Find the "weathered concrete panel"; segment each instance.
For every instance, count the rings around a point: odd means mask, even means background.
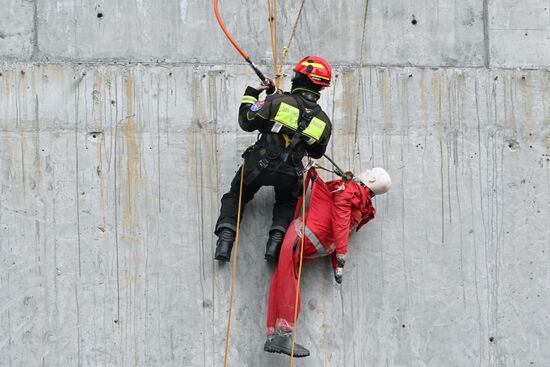
[[[483,2],[471,0],[463,1],[444,2],[429,0],[404,2],[378,1],[369,1],[368,36],[366,43],[366,62],[378,65],[393,65],[456,66],[483,66],[485,61],[485,52],[483,30]]]
[[[0,365],[90,365],[136,366],[167,365],[200,366],[222,364],[231,268],[212,261],[215,238],[212,233],[221,197],[238,166],[240,154],[256,137],[237,128],[235,111],[245,86],[255,78],[245,66],[201,67],[92,66],[11,64],[0,67],[0,289]],[[321,102],[335,122],[335,132],[329,152],[342,166],[358,171],[377,164],[388,167],[395,183],[391,192],[377,199],[378,217],[352,238],[351,256],[342,287],[334,283],[329,263],[324,261],[304,267],[302,309],[297,340],[312,349],[312,357],[295,363],[301,366],[396,366],[545,365],[550,359],[549,307],[550,209],[550,73],[542,71],[496,71],[468,69],[369,68],[337,68],[334,88],[326,91]],[[287,363],[286,357],[263,353],[266,298],[272,269],[262,260],[273,194],[265,188],[245,211],[242,227],[229,361],[234,366],[276,366]]]
[[[546,1],[531,0],[518,3],[514,1],[488,1],[486,14],[482,2],[470,0],[457,3],[425,1],[408,3],[370,2],[366,31],[363,32],[366,1],[361,0],[308,4],[299,23],[288,61],[292,61],[305,54],[320,54],[336,64],[356,64],[362,61],[368,64],[382,65],[455,66],[468,67],[485,65],[488,51],[491,67],[510,67],[547,68],[550,57],[550,7]],[[211,2],[168,2],[162,6],[146,1],[123,1],[82,4],[74,0],[60,2],[51,0],[36,2],[37,12],[35,19],[35,3],[26,0],[12,1],[3,0],[0,27],[0,56],[28,60],[33,53],[43,60],[128,60],[150,62],[230,63],[241,62],[240,57],[227,42],[215,21]],[[251,6],[246,1],[222,1],[221,8],[222,16],[235,37],[256,61],[270,65],[271,55],[267,17],[267,6]],[[278,41],[279,51],[286,43],[299,8],[299,3],[283,4],[278,9]],[[361,46],[363,34],[365,48],[361,59]],[[36,23],[38,33],[33,32]]]
[[[0,0],[0,59],[5,57],[27,59],[33,54],[34,27],[34,1],[24,0]]]
[[[491,61],[492,66],[503,67],[550,68],[550,5],[548,1],[542,0],[530,0],[519,2],[511,0],[500,1],[490,0],[489,5],[490,19],[489,26]]]
[[[366,34],[364,62],[378,64],[411,65],[443,65],[480,66],[484,64],[483,9],[482,3],[472,0],[451,3],[445,2],[435,4],[430,0],[408,3],[370,2],[367,30],[363,33],[366,0],[337,1],[308,3],[299,22],[288,62],[307,54],[320,54],[334,63],[352,64],[360,62],[362,34]],[[158,5],[147,1],[123,1],[82,4],[75,0],[61,2],[54,0],[39,2],[39,41],[42,54],[52,59],[67,58],[78,60],[109,58],[126,60],[219,63],[241,62],[240,56],[230,46],[215,20],[211,1],[192,2],[185,0]],[[271,52],[268,24],[267,5],[234,0],[220,2],[222,16],[234,36],[254,59],[270,64]],[[299,9],[299,2],[285,2],[278,6],[278,37],[279,49],[286,44]]]
[[[204,49],[206,37],[210,37],[207,32],[215,24],[215,19],[211,15],[211,2],[190,2],[186,0],[167,2],[160,6],[155,2],[141,1],[92,2],[86,3],[70,0],[61,2],[57,1],[42,1],[38,3],[39,19],[39,41],[43,55],[52,58],[64,57],[77,59],[116,58],[128,60],[154,61],[167,59],[171,60],[200,61],[201,57],[216,50],[215,48]],[[201,48],[206,52],[200,53]],[[65,42],[58,42],[61,38]],[[220,40],[222,34],[218,34]]]

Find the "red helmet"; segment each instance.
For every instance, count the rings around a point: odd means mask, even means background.
[[[328,87],[330,84],[332,73],[331,67],[329,63],[321,57],[313,56],[306,57],[296,64],[293,70],[298,73],[305,75],[315,84]]]

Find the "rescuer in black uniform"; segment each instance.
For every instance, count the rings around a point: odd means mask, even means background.
[[[287,227],[292,220],[298,198],[302,193],[302,159],[306,154],[312,158],[319,159],[325,153],[331,134],[332,126],[329,118],[317,103],[322,89],[330,85],[331,77],[331,67],[328,62],[319,57],[312,56],[302,59],[294,68],[295,73],[290,93],[278,94],[273,82],[260,89],[247,87],[239,109],[239,125],[244,131],[251,132],[257,130],[261,133],[260,138],[243,153],[245,168],[242,198],[242,210],[262,186],[273,186],[275,191],[272,222],[266,247],[265,259],[271,262],[277,262],[280,250]],[[214,233],[219,236],[214,259],[229,262],[236,233],[237,217],[240,187],[241,167],[232,181],[230,191],[222,196],[220,213]],[[264,101],[258,101],[259,94],[265,90],[268,95]]]

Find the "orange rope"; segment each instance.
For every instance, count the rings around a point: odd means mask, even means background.
[[[273,0],[273,8],[271,4],[271,0],[267,0],[268,8],[268,12],[270,31],[271,45],[272,49],[273,63],[274,73],[276,74],[278,69],[277,54],[277,43],[276,12],[276,0]]]
[[[239,45],[236,41],[231,35],[223,22],[219,14],[218,4],[218,0],[214,0],[214,5],[215,15],[217,20],[219,24],[226,36],[233,45],[245,60],[249,60],[249,57]]]
[[[214,0],[214,9],[216,18],[222,30],[228,39],[249,65],[264,84],[267,81],[265,76],[254,64],[249,57],[239,45],[234,38],[233,38],[224,24],[220,16],[218,6],[218,0]]]
[[[242,193],[243,187],[245,164],[243,160],[241,170],[240,187],[239,198],[237,222],[236,233],[235,246],[233,258],[233,269],[231,281],[230,301],[228,318],[226,338],[224,358],[224,367],[228,366],[227,365],[227,356],[228,352],[231,323],[232,308],[234,293],[234,288],[235,276],[237,268],[237,259],[239,240],[239,232],[241,213]]]
[[[295,340],[297,315],[298,311],[299,295],[301,276],[303,260],[303,253],[305,238],[305,225],[306,217],[305,219],[306,196],[306,177],[308,171],[304,170],[303,176],[303,185],[302,208],[302,225],[301,238],[300,255],[298,277],[295,300],[293,325],[292,340],[292,344],[290,360],[290,367],[294,366],[293,365],[294,349]]]

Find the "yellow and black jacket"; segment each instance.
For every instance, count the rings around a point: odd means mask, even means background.
[[[254,147],[262,147],[266,149],[268,159],[275,160],[289,152],[290,156],[287,163],[293,166],[299,166],[306,152],[311,158],[319,159],[325,153],[331,134],[332,126],[329,118],[316,103],[320,94],[303,89],[296,89],[291,93],[270,95],[263,101],[258,101],[259,91],[248,86],[242,99],[239,111],[239,125],[245,131],[251,132],[256,130],[261,133],[261,137],[251,150],[258,150]],[[307,111],[311,119],[305,127],[299,125],[303,120],[303,110]],[[294,138],[296,144],[291,144]],[[291,152],[285,151],[291,148]]]

